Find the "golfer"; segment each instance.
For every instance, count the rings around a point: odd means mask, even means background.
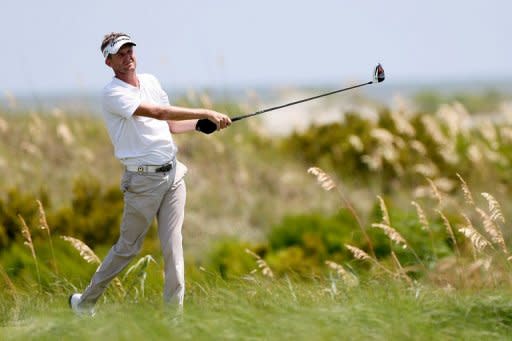
[[[134,49],[135,43],[128,34],[120,33],[110,33],[105,36],[101,45],[101,51],[105,60],[105,64],[113,70],[114,77],[104,88],[102,94],[102,103],[105,122],[114,147],[115,155],[123,164],[125,168],[121,183],[121,189],[124,194],[124,207],[119,238],[95,273],[84,292],[72,294],[69,299],[70,306],[77,314],[93,314],[95,304],[113,278],[124,269],[139,251],[153,219],[157,217],[159,238],[164,260],[164,301],[177,304],[180,311],[184,301],[184,264],[182,244],[182,229],[186,196],[184,177],[187,170],[185,166],[176,159],[178,149],[173,141],[172,134],[194,131],[198,119],[207,119],[216,124],[218,130],[228,127],[231,123],[230,117],[212,110],[184,108],[170,105],[167,94],[163,90],[157,78],[149,74],[137,74],[136,69],[137,62]]]

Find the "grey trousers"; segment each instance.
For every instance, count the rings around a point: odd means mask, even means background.
[[[183,305],[185,287],[184,278],[184,264],[182,242],[182,229],[186,197],[186,187],[183,178],[175,182],[176,167],[169,172],[159,173],[141,173],[125,171],[121,184],[121,188],[124,194],[124,209],[119,238],[93,276],[90,283],[83,293],[78,306],[85,306],[94,305],[114,277],[119,274],[140,251],[144,239],[154,218],[157,217],[159,238],[164,260],[164,301]]]

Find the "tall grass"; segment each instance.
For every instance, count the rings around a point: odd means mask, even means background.
[[[36,200],[37,204],[38,204],[39,214],[40,219],[39,220],[40,225],[40,229],[46,231],[50,248],[52,259],[52,263],[54,272],[58,275],[58,271],[57,264],[54,251],[50,228],[48,225],[43,205],[40,200]]]
[[[21,232],[25,240],[24,243],[30,250],[32,257],[33,258],[37,276],[37,280],[39,285],[39,287],[42,291],[41,275],[40,273],[38,259],[36,254],[35,249],[30,230],[25,221],[21,215],[17,215],[21,223]]]
[[[359,215],[351,203],[346,197],[341,189],[329,175],[319,167],[310,167],[307,172],[317,177],[317,181],[324,190],[329,191],[332,189],[337,189],[338,194],[341,200],[343,205],[348,209],[354,218],[357,222],[358,226],[363,234],[368,245],[369,250],[372,256],[375,257],[375,254],[371,239],[370,238]]]
[[[426,265],[403,235],[391,225],[391,218],[384,200],[381,196],[377,197],[382,216],[381,221],[372,223],[371,226],[382,230],[389,240],[390,244],[390,260],[393,267],[386,266],[383,260],[379,260],[357,247],[347,244],[345,246],[357,260],[368,261],[374,266],[397,279],[402,279],[410,285],[416,286],[410,275],[420,269],[427,273],[427,277],[438,281],[442,278],[445,283],[460,288],[487,286],[498,287],[512,285],[512,276],[509,253],[501,226],[505,221],[500,203],[489,193],[483,191],[482,196],[488,206],[487,211],[477,206],[474,200],[469,187],[462,177],[457,174],[461,182],[461,189],[468,207],[462,209],[459,215],[465,222],[454,229],[452,222],[443,211],[447,204],[445,197],[434,182],[430,179],[426,179],[438,204],[431,210],[440,217],[445,229],[446,238],[450,239],[456,258],[452,264],[449,257],[439,260],[435,263],[436,268],[429,270]],[[429,232],[432,243],[432,249],[434,256],[436,252],[434,246],[432,232],[430,228],[427,215],[417,202],[411,201],[416,210],[418,222],[421,227]],[[416,262],[404,268],[392,245],[412,253]],[[315,168],[319,183],[324,188],[336,188],[336,182],[321,169]],[[481,223],[480,228],[475,227],[469,215],[480,217]],[[473,251],[468,253],[466,245]],[[328,263],[331,268],[335,265]],[[460,238],[465,238],[467,242]]]
[[[178,323],[165,307],[158,303],[157,297],[149,297],[143,302],[114,304],[101,307],[94,319],[76,318],[69,314],[63,303],[54,305],[41,298],[29,302],[25,298],[20,309],[28,319],[19,320],[16,325],[7,324],[0,331],[3,340],[42,339],[80,340],[109,339],[195,340],[230,339],[278,340],[287,339],[310,340],[416,340],[507,339],[512,331],[512,316],[511,295],[505,291],[497,292],[489,291],[456,294],[452,292],[421,287],[411,290],[397,282],[375,281],[352,287],[346,286],[342,280],[333,279],[338,289],[334,292],[329,281],[310,283],[282,280],[269,282],[257,278],[253,280],[242,280],[213,285],[205,283],[192,283],[189,287],[183,319]],[[60,301],[65,301],[65,297],[59,295]]]

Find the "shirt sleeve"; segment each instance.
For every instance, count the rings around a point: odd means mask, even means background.
[[[151,77],[155,85],[155,87],[158,91],[160,99],[160,104],[163,105],[170,105],[169,99],[167,94],[163,89],[159,81],[155,76],[151,75]]]
[[[160,86],[161,98],[161,104],[164,105],[170,105],[169,99],[167,94]]]
[[[136,109],[140,106],[141,102],[140,96],[122,91],[118,89],[111,89],[110,91],[106,91],[103,95],[102,102],[104,110],[112,114],[118,115],[125,118],[132,116]]]

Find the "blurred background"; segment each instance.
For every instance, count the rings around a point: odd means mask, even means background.
[[[386,68],[388,79],[378,90],[364,89],[383,101],[389,101],[393,94],[412,94],[422,87],[444,91],[488,88],[509,90],[512,68],[509,58],[511,50],[507,35],[512,25],[507,17],[512,5],[504,0],[488,2],[473,0],[462,3],[437,0],[417,3],[406,1],[325,1],[300,3],[289,1],[248,3],[236,1],[149,1],[143,5],[137,1],[90,1],[86,3],[74,3],[52,0],[44,3],[33,1],[8,1],[3,4],[0,40],[3,46],[0,87],[2,106],[13,107],[12,96],[18,99],[19,106],[81,105],[87,105],[97,111],[96,95],[111,77],[111,71],[104,64],[99,47],[104,34],[113,31],[127,32],[138,42],[137,51],[140,72],[154,73],[171,95],[178,95],[188,90],[209,89],[217,95],[230,96],[244,95],[249,88],[264,97],[276,95],[275,88],[334,87],[368,79],[374,64],[381,62]]]
[[[512,113],[512,45],[510,41],[512,4],[508,1],[327,1],[151,1],[4,1],[1,12],[0,115],[0,237],[0,258],[8,276],[34,282],[34,272],[20,233],[20,215],[33,230],[35,241],[46,263],[46,283],[51,287],[52,264],[45,234],[39,230],[42,208],[53,234],[56,254],[74,254],[61,236],[74,236],[89,245],[102,257],[117,237],[122,204],[119,182],[123,169],[115,157],[100,114],[99,93],[112,76],[99,50],[103,35],[113,31],[129,32],[137,43],[138,71],[155,74],[175,105],[210,107],[234,116],[370,80],[377,61],[385,67],[386,82],[280,110],[234,124],[231,128],[213,135],[191,134],[175,137],[180,149],[179,158],[188,165],[188,201],[184,240],[190,277],[197,273],[199,264],[226,277],[244,275],[254,268],[255,258],[243,251],[248,248],[267,262],[277,275],[291,271],[305,275],[326,270],[326,259],[358,268],[345,244],[355,245],[385,263],[399,258],[405,266],[424,262],[429,265],[413,276],[458,281],[449,276],[450,263],[437,272],[438,260],[462,254],[472,259],[472,245],[458,229],[470,222],[484,236],[491,223],[467,199],[468,193],[489,192],[493,197],[474,195],[474,204],[489,211],[487,217],[500,227],[499,214],[511,213]],[[372,224],[382,221],[404,235],[417,252],[418,258],[388,242]],[[61,266],[60,272],[77,285],[87,279],[93,269]],[[488,235],[491,252],[501,249],[511,236],[504,230],[502,239]],[[154,228],[149,236],[143,254],[159,255]],[[309,167],[320,167],[321,173],[308,174]],[[446,234],[447,224],[453,224],[452,234]]]

